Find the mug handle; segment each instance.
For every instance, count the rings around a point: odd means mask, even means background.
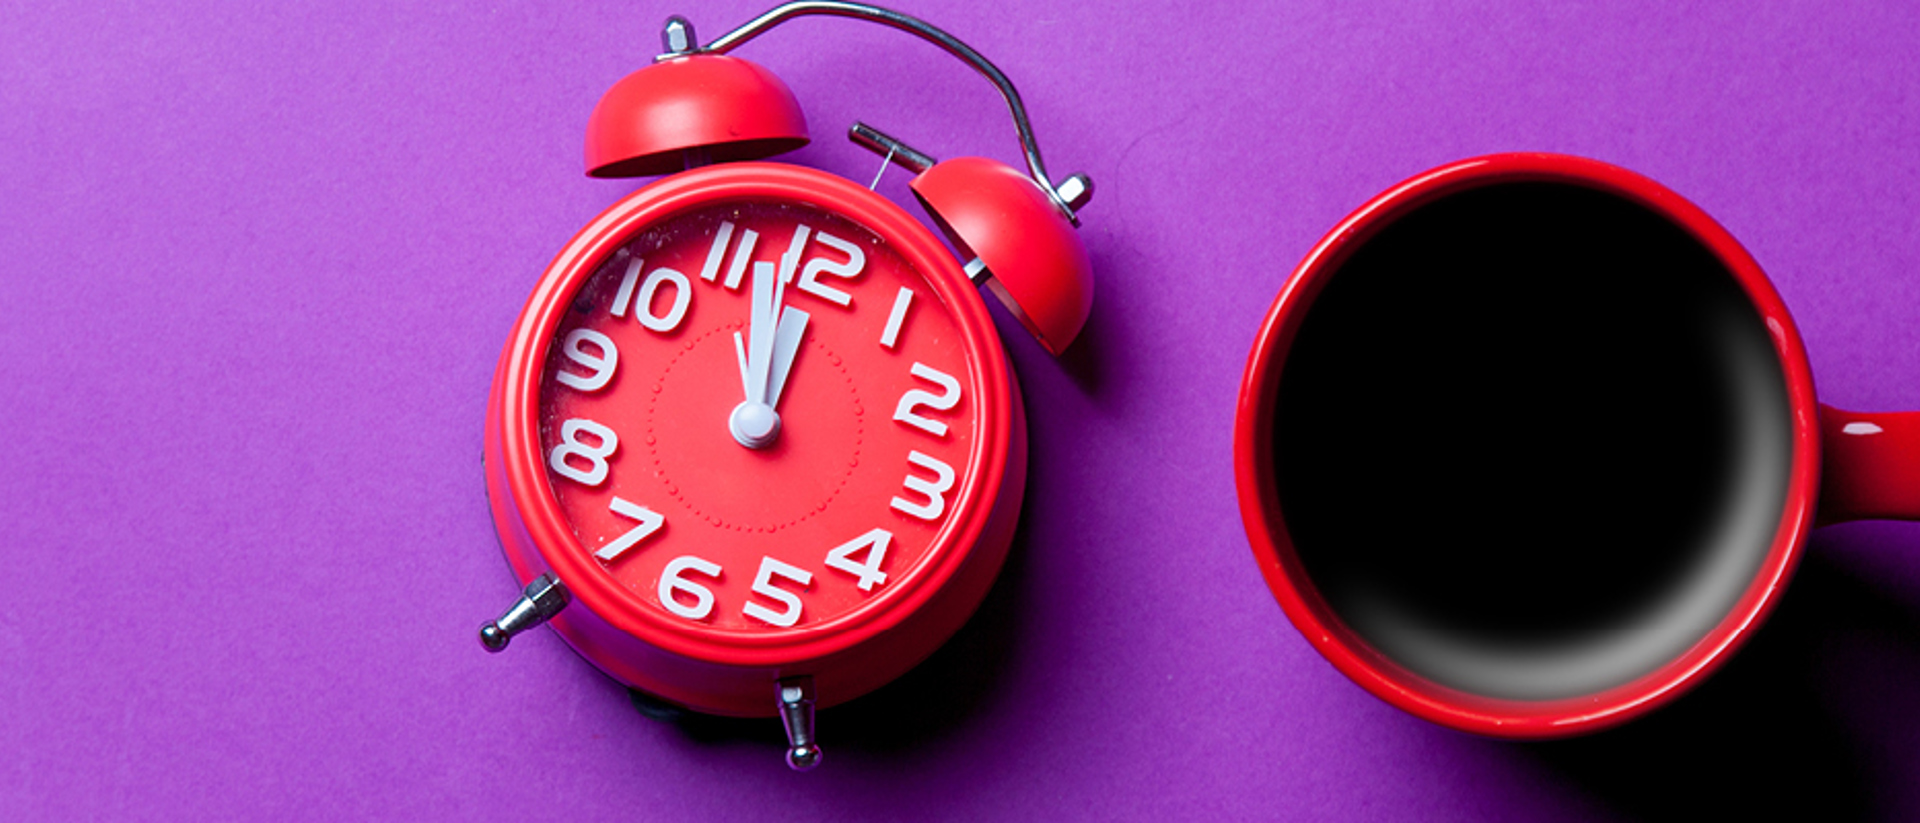
[[[1862,519],[1920,520],[1920,412],[1851,412],[1820,404],[1822,479],[1816,526]]]

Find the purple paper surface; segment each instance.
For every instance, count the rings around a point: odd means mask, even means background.
[[[1485,740],[1436,727],[1390,708],[1336,673],[1288,624],[1256,570],[1240,520],[1230,457],[1235,398],[1253,335],[1288,273],[1324,232],[1368,198],[1420,170],[1488,151],[1543,150],[1591,156],[1649,175],[1701,206],[1753,252],[1796,316],[1824,402],[1863,410],[1920,409],[1920,7],[1905,3],[1783,3],[1690,8],[1634,3],[1045,4],[929,2],[906,6],[994,59],[1019,87],[1054,175],[1083,170],[1098,184],[1082,228],[1098,274],[1095,310],[1082,340],[1059,362],[997,314],[1026,395],[1033,444],[1026,508],[1008,566],[977,616],[943,651],[890,687],[819,716],[827,763],[807,775],[784,769],[777,722],[655,722],[633,711],[626,694],[543,629],[489,657],[472,636],[517,594],[492,531],[479,462],[484,403],[500,346],[540,272],[577,228],[640,184],[581,175],[581,128],[599,93],[657,52],[659,21],[681,12],[709,39],[765,10],[763,4],[16,4],[0,8],[0,562],[10,572],[0,616],[0,819],[651,819],[706,820],[1083,819],[1604,820],[1808,809],[1829,818],[1920,819],[1920,525],[1854,523],[1817,532],[1788,594],[1756,639],[1705,686],[1642,721],[1589,738],[1534,745]],[[861,118],[939,157],[980,154],[1018,163],[1012,128],[990,85],[934,48],[896,32],[847,20],[803,19],[738,51],[778,73],[798,94],[817,142],[785,159],[867,182],[876,160],[838,135]],[[879,188],[919,215],[897,170]],[[1472,536],[1435,532],[1436,551]]]

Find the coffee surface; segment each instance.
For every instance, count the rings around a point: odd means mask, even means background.
[[[1513,183],[1478,188],[1425,205],[1381,230],[1338,268],[1312,306],[1282,366],[1275,423],[1275,468],[1284,524],[1309,575],[1339,618],[1402,666],[1455,689],[1514,699],[1553,699],[1591,693],[1632,680],[1684,652],[1728,612],[1760,566],[1778,526],[1789,474],[1791,431],[1785,384],[1763,321],[1725,268],[1695,239],[1639,205],[1567,183]]]

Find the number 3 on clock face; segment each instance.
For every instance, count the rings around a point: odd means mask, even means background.
[[[737,709],[708,693],[731,686],[686,688],[671,675],[680,657],[786,675],[863,648],[912,647],[900,670],[939,644],[969,613],[999,565],[1017,508],[1024,457],[1023,424],[1001,350],[977,294],[936,242],[895,207],[852,184],[802,169],[738,164],[712,170],[705,187],[670,187],[623,215],[619,206],[582,233],[554,266],[568,271],[521,327],[543,345],[523,362],[531,450],[539,485],[528,530],[544,523],[558,533],[526,565],[551,567],[609,628],[642,644],[634,661],[597,659],[589,648],[631,644],[587,635],[601,630],[555,624],[590,659],[628,683],[709,712],[764,714],[765,692],[742,686],[752,705]],[[805,197],[764,184],[763,175],[807,178]],[[822,677],[822,702],[833,702],[831,662]]]

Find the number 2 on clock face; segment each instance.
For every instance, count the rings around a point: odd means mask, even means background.
[[[646,229],[605,260],[576,296],[549,348],[541,389],[541,444],[554,494],[582,547],[624,588],[665,615],[710,629],[750,633],[791,629],[842,618],[889,591],[927,562],[955,509],[966,505],[978,424],[976,373],[956,324],[926,279],[869,230],[798,203],[728,203],[683,214]]]

